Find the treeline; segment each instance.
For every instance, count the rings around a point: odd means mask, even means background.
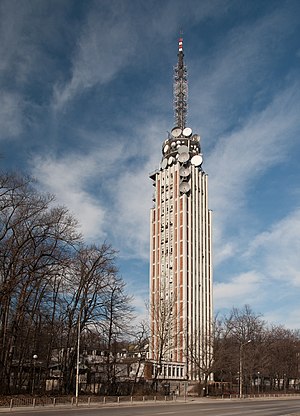
[[[94,345],[104,351],[111,351],[126,335],[126,330],[132,317],[131,298],[126,294],[124,281],[118,274],[115,250],[109,244],[93,245],[86,245],[79,231],[79,224],[65,207],[56,205],[53,195],[45,195],[35,190],[32,180],[14,175],[0,174],[0,393],[19,392],[25,384],[29,388],[34,379],[32,373],[37,360],[46,368],[50,367],[53,351],[58,351],[63,381],[61,388],[61,393],[68,393],[74,390],[76,366],[76,348],[78,336],[78,330],[83,333],[91,332]],[[111,354],[107,354],[105,365],[106,380],[112,380]]]
[[[126,391],[131,394],[143,378],[141,370],[145,362],[148,339],[148,331],[145,325],[132,329],[133,310],[131,297],[126,293],[125,284],[117,271],[115,250],[109,244],[87,245],[80,234],[79,225],[66,207],[56,205],[54,196],[40,193],[35,189],[33,180],[16,175],[0,174],[0,394],[27,392],[45,392],[47,378],[56,367],[59,383],[53,387],[61,394],[75,393],[76,375],[79,360],[78,351],[78,342],[80,338],[80,364],[82,373],[93,374],[94,379],[82,384],[98,385],[98,393],[105,394],[118,394],[123,380],[129,380],[129,387]],[[226,316],[216,318],[213,332],[202,347],[200,354],[189,357],[200,380],[200,392],[207,391],[212,374],[223,390],[243,385],[244,391],[283,390],[299,388],[300,368],[300,333],[280,326],[270,326],[261,316],[254,313],[248,305],[241,309],[234,309]],[[165,319],[159,318],[166,324],[161,326],[161,351],[165,352],[170,320],[165,310]],[[93,351],[101,355],[98,368],[91,357],[85,360],[82,351]],[[132,353],[123,358],[131,348]]]
[[[214,372],[215,381],[228,382],[230,386],[243,384],[243,392],[257,392],[281,390],[300,390],[300,331],[288,329],[282,326],[270,325],[260,315],[255,313],[248,304],[240,309],[234,307],[228,315],[220,318],[216,318],[214,340],[214,352],[212,364],[210,370]]]

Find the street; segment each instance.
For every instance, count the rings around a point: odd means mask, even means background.
[[[183,403],[174,403],[143,405],[121,405],[117,406],[105,405],[96,407],[72,408],[29,409],[27,410],[15,408],[7,412],[22,415],[34,414],[36,416],[56,415],[61,416],[143,416],[165,416],[169,415],[176,416],[212,416],[235,416],[233,415],[256,416],[300,416],[300,398],[275,399],[246,399],[241,401],[237,400],[206,400]]]

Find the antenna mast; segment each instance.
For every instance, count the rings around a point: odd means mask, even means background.
[[[174,69],[174,84],[173,88],[174,100],[174,113],[176,126],[184,129],[186,124],[187,108],[188,85],[187,80],[187,69],[183,59],[184,58],[183,47],[183,38],[180,36],[178,44],[178,62]]]

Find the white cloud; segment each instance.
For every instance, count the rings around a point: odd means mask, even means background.
[[[23,108],[22,101],[21,97],[16,93],[10,93],[2,91],[0,95],[0,139],[5,139],[9,137],[15,137],[20,135],[23,130],[23,116],[22,112]]]
[[[106,7],[103,7],[99,4],[90,10],[85,24],[82,28],[76,47],[72,62],[72,72],[71,79],[64,86],[56,84],[54,90],[54,108],[59,109],[77,95],[81,93],[86,89],[90,88],[98,84],[103,84],[112,80],[123,67],[129,63],[129,59],[132,55],[135,47],[136,37],[131,23],[127,16],[122,14],[121,10],[127,10],[125,5],[119,4],[120,10],[112,10],[107,16],[105,12]]]
[[[135,256],[137,255],[145,259],[149,258],[149,213],[151,205],[151,185],[147,170],[144,169],[125,173],[119,180],[116,189],[116,197],[117,201],[116,208],[116,216],[113,229],[118,235],[118,242],[122,244],[127,253]]]
[[[1,17],[0,22],[0,34],[1,38],[0,49],[0,54],[1,58],[0,63],[0,73],[5,73],[8,71],[18,79],[23,78],[28,72],[28,65],[30,61],[29,57],[32,53],[32,48],[28,45],[26,36],[22,36],[28,17],[28,9],[26,3],[20,3],[13,0],[5,1],[5,0],[0,3],[0,13]]]
[[[213,242],[216,242],[216,246],[217,248],[213,253],[213,261],[214,267],[218,266],[220,264],[224,261],[231,257],[236,253],[237,249],[237,243],[232,241],[226,241],[226,239],[219,240],[216,238],[216,231],[215,233],[213,229]]]
[[[300,259],[299,255],[300,251],[300,209],[297,209],[285,218],[271,227],[271,229],[256,236],[249,246],[249,249],[244,256],[248,257],[255,258],[258,267],[262,267],[270,279],[290,284],[288,285],[300,286]]]
[[[280,325],[284,322],[285,327],[293,329],[299,330],[300,324],[299,318],[300,316],[300,308],[298,305],[298,303],[293,305],[287,300],[282,306],[278,305],[275,300],[274,308],[264,313],[264,318],[268,323]]]
[[[282,55],[286,51],[285,42],[294,29],[294,24],[297,24],[297,17],[289,11],[274,8],[271,13],[252,20],[238,22],[229,30],[224,32],[222,38],[208,51],[203,47],[204,53],[199,55],[192,68],[197,68],[197,74],[192,73],[193,86],[190,90],[190,115],[192,119],[198,120],[201,114],[201,128],[208,135],[206,139],[215,144],[216,137],[222,131],[237,127],[243,121],[243,117],[247,116],[256,108],[262,106],[265,100],[269,101],[269,96],[282,85],[284,78],[273,83],[271,79],[274,65],[282,66]]]
[[[134,294],[132,304],[135,310],[136,315],[135,318],[135,323],[137,324],[140,322],[149,320],[148,319],[148,314],[147,305],[146,307],[148,300],[148,290],[147,284],[146,286],[141,278],[141,281],[139,285],[135,284],[135,285],[129,283],[128,288],[129,292]]]
[[[233,277],[230,281],[226,282],[216,282],[214,286],[214,302],[218,309],[223,308],[231,308],[233,305],[237,307],[241,307],[245,304],[255,304],[259,299],[260,286],[262,282],[262,276],[255,271],[251,271]]]
[[[220,139],[215,148],[206,160],[205,167],[210,177],[210,206],[214,212],[214,220],[215,232],[218,237],[215,242],[217,251],[228,245],[228,229],[237,230],[242,219],[248,215],[246,200],[257,179],[269,168],[283,161],[296,143],[299,132],[298,116],[300,112],[299,86],[292,86],[283,91],[279,91],[277,96],[261,114],[252,114],[241,129]],[[228,254],[235,254],[231,249]],[[224,233],[227,229],[226,240]],[[231,248],[233,243],[229,243]]]
[[[178,27],[183,24],[183,19],[191,17],[183,13],[184,6],[178,3],[175,8],[173,2],[169,1],[161,5],[159,9],[144,5],[141,14],[140,4],[128,6],[123,1],[103,1],[100,6],[96,1],[90,9],[85,22],[82,27],[75,45],[75,50],[72,58],[71,77],[66,83],[58,83],[54,86],[53,103],[54,109],[59,110],[77,95],[92,87],[111,82],[124,67],[137,63],[142,57],[146,62],[148,51],[154,44],[168,42],[171,35],[178,33]],[[192,18],[195,22],[200,21],[208,17],[218,17],[227,6],[228,2],[224,3],[222,11],[214,6],[214,1],[203,2],[199,8],[192,1],[194,12]],[[145,48],[145,42],[150,41],[149,48]],[[142,31],[144,42],[141,42],[140,31]],[[153,33],[156,33],[156,39],[153,40]],[[154,62],[149,64],[155,66]]]
[[[52,156],[39,156],[34,158],[32,165],[32,174],[38,181],[42,189],[54,194],[58,202],[66,205],[78,220],[81,227],[81,231],[87,240],[94,240],[101,241],[106,237],[107,229],[105,221],[109,208],[105,202],[105,197],[102,198],[91,192],[89,188],[91,183],[95,183],[96,179],[99,181],[104,180],[111,165],[117,161],[120,151],[115,145],[113,153],[108,148],[106,153],[103,151],[91,153],[87,155],[71,154],[67,156],[59,158]]]
[[[216,283],[216,305],[232,306],[238,297],[241,303],[263,300],[274,281],[299,286],[299,217],[297,211],[273,226],[263,224],[255,207],[248,202],[253,187],[260,186],[260,180],[282,161],[286,162],[299,136],[300,93],[297,65],[288,62],[288,52],[297,53],[291,33],[296,28],[297,14],[292,15],[293,7],[260,8],[252,15],[253,7],[248,5],[249,16],[245,11],[241,14],[235,2],[224,0],[220,9],[218,0],[180,2],[167,0],[155,8],[148,2],[113,0],[93,1],[79,9],[68,0],[63,2],[56,0],[49,5],[34,0],[26,3],[15,0],[3,0],[0,5],[0,75],[4,85],[0,99],[0,137],[19,137],[23,139],[19,154],[10,156],[24,168],[22,152],[39,151],[39,156],[33,157],[32,171],[43,189],[56,194],[58,202],[66,204],[79,220],[86,239],[101,240],[106,237],[119,249],[120,260],[138,258],[144,265],[149,259],[149,213],[153,189],[148,174],[158,166],[165,130],[172,128],[171,103],[172,66],[176,61],[176,38],[180,27],[184,28],[186,59],[190,72],[190,126],[203,132],[204,168],[209,175],[210,207],[213,211],[214,254],[217,279],[226,283]],[[249,227],[242,228],[250,217],[258,220],[265,231],[256,236],[249,247]],[[64,112],[48,113],[49,99],[54,109],[62,109],[80,96],[82,100],[65,116]],[[98,134],[99,120],[106,120],[110,130],[104,138]],[[63,153],[58,156],[48,152],[55,141]],[[140,309],[143,293],[137,293],[136,303]],[[101,105],[108,98],[112,111]],[[236,264],[244,272],[237,276]],[[226,19],[230,16],[239,16],[235,21]],[[210,25],[219,28],[210,33]],[[250,235],[255,237],[255,223]],[[130,86],[136,83],[132,96]],[[294,168],[293,176],[298,177],[298,171]],[[95,132],[86,132],[86,125]],[[194,52],[200,52],[193,62]],[[256,291],[261,294],[258,299],[254,296]],[[228,280],[231,269],[234,277]],[[75,113],[83,107],[82,114]]]
[[[114,196],[115,204],[111,228],[118,242],[122,247],[122,255],[138,257],[148,261],[149,255],[149,220],[150,216],[151,200],[153,189],[152,182],[149,178],[149,173],[154,171],[159,166],[159,152],[161,141],[157,138],[161,137],[157,127],[159,124],[152,121],[151,125],[136,126],[136,134],[135,141],[128,144],[123,154],[123,164],[120,168],[120,174],[112,179],[109,185],[114,191]],[[136,159],[136,163],[132,163],[129,168],[127,164],[130,158]],[[144,145],[142,145],[140,137],[143,137],[143,141]],[[144,159],[144,163],[140,162]]]
[[[219,141],[214,150],[208,158],[208,171],[211,172],[210,183],[211,207],[214,211],[214,244],[215,260],[214,265],[217,269],[218,279],[222,279],[222,271],[221,262],[230,261],[232,265],[237,264],[240,260],[244,261],[243,267],[245,273],[233,278],[227,283],[215,283],[215,304],[217,308],[237,306],[247,303],[265,309],[266,299],[270,298],[270,294],[278,299],[278,305],[287,300],[281,299],[281,292],[288,293],[287,289],[290,284],[300,286],[300,261],[299,257],[300,247],[300,211],[295,211],[266,231],[253,238],[254,230],[249,228],[247,232],[241,233],[241,228],[249,216],[256,216],[255,212],[249,212],[248,200],[259,177],[267,170],[286,159],[296,143],[299,132],[298,115],[300,111],[300,102],[299,95],[293,86],[283,91],[278,91],[278,95],[262,113],[252,115],[242,129],[231,134]]]
[[[247,222],[249,217],[257,215],[249,207],[248,203],[253,190],[260,178],[269,170],[286,159],[297,143],[300,130],[299,120],[300,108],[299,80],[292,71],[274,85],[269,79],[273,68],[269,66],[279,63],[284,49],[282,47],[294,29],[297,18],[287,9],[274,9],[271,13],[250,21],[238,23],[229,31],[225,32],[223,37],[208,53],[203,46],[205,53],[193,63],[190,79],[190,112],[191,126],[201,128],[203,133],[204,167],[209,176],[209,185],[210,207],[213,211],[214,243],[214,266],[218,267],[221,263],[247,250],[249,235],[240,231]],[[196,67],[198,72],[193,74]]]

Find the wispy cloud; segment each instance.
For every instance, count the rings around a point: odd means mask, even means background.
[[[242,307],[245,303],[255,305],[259,299],[260,287],[262,280],[262,276],[258,272],[254,271],[250,271],[233,277],[230,281],[226,282],[217,282],[214,287],[214,303],[217,305],[218,309],[225,308],[231,308],[233,305],[237,307]]]
[[[29,66],[31,62],[30,58],[34,50],[34,48],[28,43],[28,35],[24,36],[26,31],[25,29],[29,15],[29,11],[27,5],[24,3],[20,3],[14,0],[10,1],[5,0],[0,3],[0,14],[2,18],[0,20],[0,34],[1,36],[0,51],[1,58],[0,63],[0,72],[2,76],[7,74],[14,77],[18,81],[24,80],[29,72]]]
[[[275,307],[266,311],[264,314],[264,318],[267,322],[276,324],[280,325],[284,324],[287,328],[299,330],[300,323],[299,319],[300,313],[300,309],[298,305],[299,303],[297,300],[293,303],[291,303],[291,297],[287,297],[283,305],[275,301]]]
[[[87,89],[99,84],[103,84],[112,80],[117,73],[129,63],[129,59],[132,55],[135,47],[136,37],[131,24],[130,19],[124,17],[120,9],[114,10],[110,8],[110,13],[106,13],[107,3],[103,6],[94,2],[94,6],[90,11],[85,22],[82,26],[80,35],[77,41],[76,47],[72,61],[71,78],[65,85],[56,84],[54,90],[54,108],[60,109],[73,98]],[[126,13],[126,8],[125,4],[119,3],[119,7]]]
[[[194,61],[193,68],[197,68],[197,73],[192,72],[193,86],[190,90],[190,113],[191,119],[198,120],[200,115],[200,126],[210,144],[215,144],[219,134],[223,134],[224,130],[238,129],[245,121],[253,111],[261,111],[272,96],[276,94],[278,89],[282,88],[289,76],[285,71],[289,71],[289,66],[284,67],[283,62],[288,62],[292,57],[288,55],[286,44],[297,23],[297,14],[293,13],[293,9],[275,8],[268,14],[246,22],[242,19],[222,36],[222,39],[217,39],[216,45],[208,50],[203,46],[203,55],[201,51]],[[296,80],[297,75],[293,75]]]
[[[77,153],[73,153],[66,156],[59,157],[51,156],[37,156],[33,159],[32,166],[32,175],[37,178],[41,188],[55,194],[58,202],[66,205],[78,220],[81,226],[81,232],[88,241],[101,241],[106,238],[108,229],[105,222],[109,208],[105,202],[105,196],[97,195],[97,191],[91,192],[91,183],[97,188],[96,183],[102,180],[104,182],[111,165],[119,159],[120,149],[114,147],[114,151],[107,149],[107,152],[102,151],[98,151],[84,155]]]
[[[153,189],[148,176],[159,164],[162,143],[167,130],[173,127],[172,106],[172,67],[176,62],[176,39],[180,29],[184,30],[185,56],[189,71],[189,126],[203,137],[204,168],[209,176],[210,207],[213,211],[214,263],[216,284],[215,305],[229,307],[239,299],[240,303],[268,304],[268,293],[276,287],[288,296],[292,295],[288,288],[298,286],[299,219],[298,166],[292,155],[298,151],[300,102],[298,30],[299,1],[277,2],[274,7],[265,2],[257,7],[247,3],[241,10],[239,2],[223,0],[221,8],[219,0],[146,2],[135,0],[110,0],[79,2],[53,0],[50,4],[36,0],[3,0],[0,4],[0,136],[2,141],[14,138],[14,149],[7,147],[7,154],[11,154],[12,165],[27,170],[30,158],[30,168],[43,190],[56,194],[58,203],[66,204],[80,222],[86,239],[100,241],[106,238],[120,251],[121,274],[130,270],[129,261],[144,266],[138,271],[132,267],[127,280],[135,282],[135,273],[143,276],[136,302],[141,308],[141,300],[147,290],[147,268],[149,244],[149,213]],[[266,208],[264,190],[267,185],[270,193],[282,208],[274,213],[271,207]],[[277,167],[289,169],[289,180],[279,186]],[[293,191],[293,206],[285,200]],[[261,198],[260,204],[255,205],[254,198]],[[8,155],[3,162],[9,164]]]
[[[111,230],[122,250],[122,256],[129,256],[142,259],[147,262],[149,255],[149,214],[151,206],[151,199],[153,191],[153,187],[148,174],[158,168],[160,157],[160,143],[157,139],[160,135],[158,129],[159,123],[136,124],[136,131],[135,136],[127,141],[127,145],[122,154],[122,160],[118,166],[119,174],[114,174],[110,180],[109,185],[114,196],[114,209],[112,213],[113,219],[111,226]]]
[[[277,223],[272,226],[270,230],[265,231],[254,238],[249,246],[249,250],[245,253],[245,257],[255,258],[256,266],[263,269],[268,278],[275,281],[278,280],[282,283],[294,286],[300,286],[300,259],[299,255],[300,249],[300,209],[297,209]]]
[[[258,114],[252,114],[240,130],[220,139],[213,152],[209,155],[206,163],[207,171],[211,172],[210,179],[211,208],[215,211],[215,224],[218,237],[216,243],[222,245],[225,237],[224,231],[231,228],[236,230],[239,222],[236,222],[236,214],[241,218],[247,216],[246,201],[249,197],[249,193],[260,176],[269,168],[283,161],[296,143],[300,128],[298,121],[298,116],[300,109],[299,85],[295,84],[283,91],[278,92],[277,96],[264,111]]]
[[[9,93],[1,90],[0,101],[0,140],[19,136],[23,130],[24,126],[23,110],[23,106],[21,97],[16,93]]]

